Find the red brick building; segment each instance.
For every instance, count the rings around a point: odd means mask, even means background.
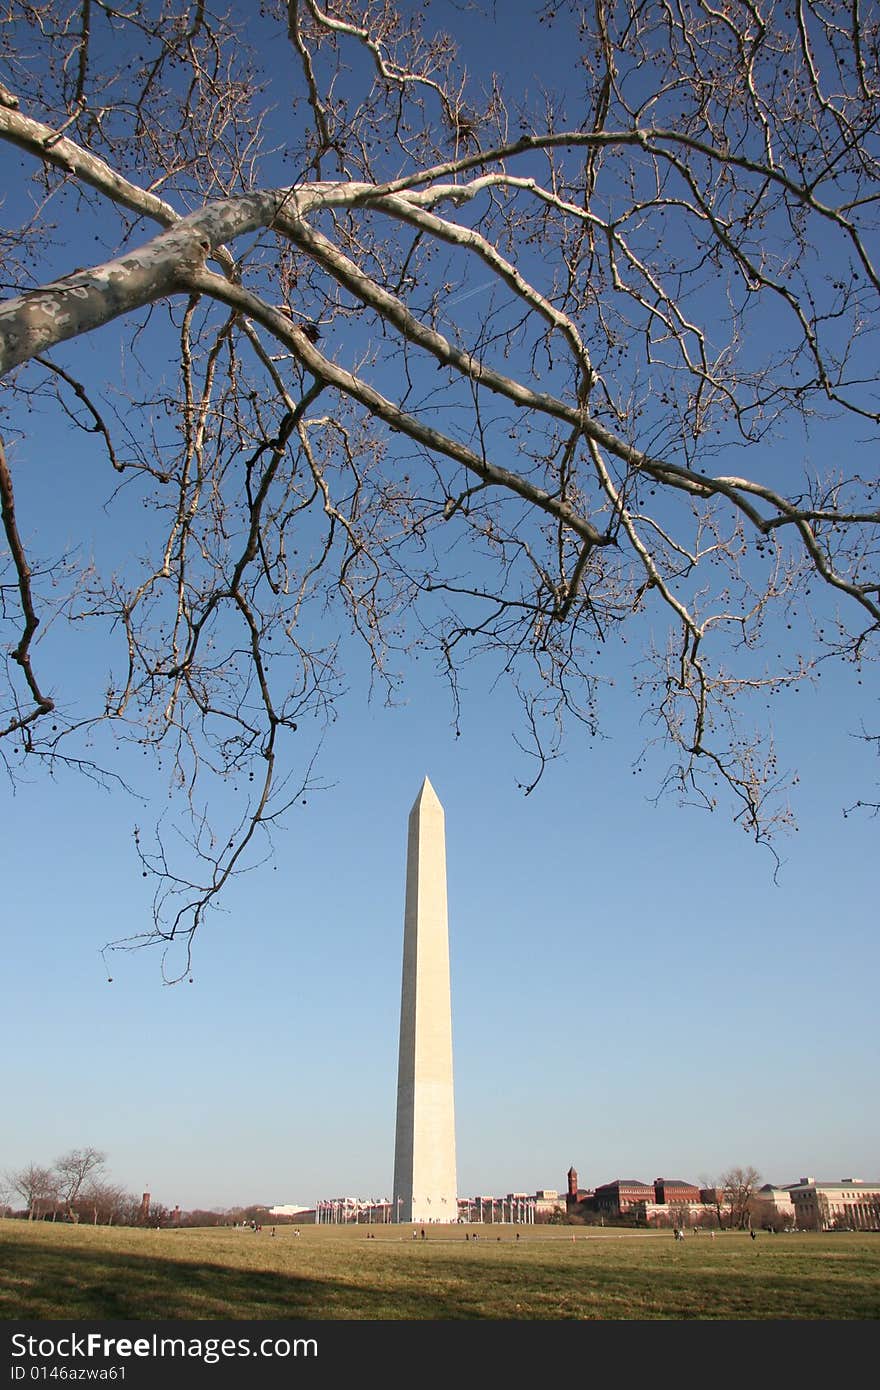
[[[693,1184],[682,1180],[673,1180],[661,1178],[656,1178],[653,1187],[654,1193],[653,1200],[658,1204],[696,1204],[702,1201],[700,1189]]]
[[[584,1189],[578,1186],[578,1172],[573,1166],[568,1172],[567,1177],[566,1208],[569,1215],[580,1214],[594,1209],[594,1193],[592,1189]]]
[[[604,1184],[595,1189],[595,1199],[598,1212],[611,1216],[618,1216],[637,1211],[647,1203],[654,1203],[655,1199],[654,1187],[636,1180],[617,1179],[610,1183]]]

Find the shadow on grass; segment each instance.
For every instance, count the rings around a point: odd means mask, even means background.
[[[394,1283],[380,1289],[336,1279],[246,1269],[205,1262],[175,1260],[104,1251],[44,1249],[27,1242],[6,1241],[3,1246],[3,1266],[0,1270],[0,1317],[11,1319],[402,1319],[471,1319],[481,1316],[472,1297],[459,1300],[448,1286],[431,1290]]]
[[[552,1253],[473,1246],[458,1250],[374,1246],[321,1251],[302,1242],[303,1269],[266,1269],[237,1264],[220,1248],[211,1259],[140,1251],[98,1248],[69,1234],[62,1244],[44,1245],[6,1232],[0,1250],[0,1318],[89,1320],[233,1319],[439,1320],[524,1319],[556,1320],[877,1318],[880,1313],[880,1244],[806,1246],[806,1242],[754,1249],[748,1241],[679,1248],[656,1243],[633,1252],[625,1246],[561,1245]],[[290,1256],[279,1241],[278,1254]]]

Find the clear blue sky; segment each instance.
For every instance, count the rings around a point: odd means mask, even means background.
[[[660,755],[638,775],[631,769],[645,737],[631,687],[637,651],[620,647],[610,660],[601,739],[572,729],[566,752],[527,799],[516,788],[528,770],[513,740],[517,711],[490,666],[466,669],[461,738],[455,737],[447,692],[426,660],[410,669],[401,708],[368,702],[356,677],[325,740],[317,770],[328,789],[309,795],[274,836],[275,859],[234,884],[197,944],[193,982],[164,988],[155,952],[115,953],[106,969],[101,946],[148,925],[150,894],[133,850],[132,827],[161,815],[168,791],[146,766],[130,767],[140,801],[65,772],[3,790],[2,1114],[0,1172],[89,1143],[107,1151],[109,1173],[126,1187],[184,1207],[387,1195],[391,1189],[407,814],[426,773],[446,808],[459,1182],[461,1195],[563,1186],[572,1162],[585,1186],[621,1177],[709,1179],[732,1165],[754,1165],[768,1181],[880,1175],[880,1125],[876,1106],[878,941],[876,927],[877,819],[842,810],[876,788],[877,761],[857,733],[876,705],[876,678],[857,709],[852,687],[829,667],[816,686],[775,700],[772,712],[782,768],[798,768],[798,830],[779,843],[781,866],[726,819],[652,798],[666,764]],[[83,438],[46,413],[31,434],[20,519],[39,544],[67,540],[102,553],[136,545],[137,516],[99,511],[107,480]],[[59,633],[51,650],[72,685],[106,659],[97,648]],[[526,57],[503,44],[493,55],[512,84],[532,82]],[[14,179],[19,158],[0,149],[0,184]],[[111,337],[75,350],[84,358],[113,349]]]
[[[321,767],[332,788],[309,798],[277,837],[275,862],[240,881],[198,946],[194,983],[163,988],[154,954],[115,955],[108,984],[99,948],[147,920],[148,902],[130,839],[137,808],[70,775],[7,797],[4,837],[3,1167],[48,1160],[75,1144],[103,1146],[118,1180],[182,1206],[386,1194],[391,1183],[407,814],[426,771],[446,806],[459,1175],[461,1193],[560,1187],[571,1162],[586,1185],[620,1176],[698,1178],[742,1162],[781,1184],[805,1175],[877,1177],[876,821],[841,814],[873,774],[834,690],[794,697],[781,741],[801,766],[800,831],[786,841],[776,883],[770,857],[719,818],[646,800],[647,785],[628,769],[635,739],[622,710],[606,742],[576,740],[527,801],[515,789],[516,755],[502,698],[473,681],[462,738],[453,737],[443,695],[426,677],[401,711],[365,708],[355,698],[326,743]]]

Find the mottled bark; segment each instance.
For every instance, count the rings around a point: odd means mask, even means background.
[[[0,303],[0,376],[67,339],[80,336],[175,292],[186,292],[209,255],[216,254],[227,240],[268,226],[289,192],[281,189],[234,199],[211,206],[182,220],[144,245],[100,266],[77,270],[34,291]]]

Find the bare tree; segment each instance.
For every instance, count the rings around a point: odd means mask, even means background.
[[[71,1150],[55,1161],[54,1170],[59,1198],[68,1217],[72,1216],[75,1206],[86,1183],[98,1181],[106,1160],[106,1154],[90,1146]]]
[[[165,832],[137,836],[144,873],[158,875],[153,925],[139,940],[190,944],[209,904],[316,775],[304,721],[326,720],[347,677],[339,659],[351,630],[363,641],[373,681],[393,700],[405,657],[431,650],[449,683],[456,723],[460,666],[479,654],[510,679],[522,699],[531,791],[571,717],[596,732],[605,655],[630,633],[640,694],[670,762],[663,786],[711,808],[727,797],[740,826],[761,840],[790,820],[786,786],[766,730],[765,700],[815,677],[829,658],[850,664],[855,684],[878,646],[878,480],[864,448],[877,437],[879,37],[873,9],[839,0],[555,4],[534,11],[562,57],[537,98],[507,90],[488,70],[469,77],[451,36],[426,28],[435,14],[376,0],[268,0],[239,23],[186,0],[112,8],[85,0],[7,0],[0,13],[0,139],[19,152],[21,171],[6,187],[0,353],[8,400],[0,490],[7,554],[1,592],[8,683],[0,723],[11,777],[30,759],[116,776],[104,731],[157,755],[191,814],[188,856],[172,858]],[[40,519],[17,508],[18,485],[37,449],[27,412],[52,403],[91,436],[114,492],[114,526],[144,515],[140,553],[107,570],[40,549]],[[69,694],[39,633],[68,618],[119,645],[109,679]],[[99,329],[122,363],[117,379],[65,346]],[[241,788],[240,820],[216,827],[208,816],[214,780]],[[90,263],[58,276],[71,242]]]
[[[731,1227],[745,1229],[750,1226],[751,1210],[761,1179],[759,1172],[752,1167],[735,1167],[726,1171],[718,1181],[725,1205],[729,1209]]]
[[[5,1174],[5,1181],[10,1191],[19,1195],[26,1206],[29,1220],[37,1219],[56,1209],[58,1198],[56,1176],[51,1170],[32,1163],[22,1168]]]
[[[124,1219],[134,1200],[122,1187],[99,1177],[91,1177],[82,1189],[76,1199],[75,1210],[77,1218],[90,1221],[94,1224],[110,1225]]]

